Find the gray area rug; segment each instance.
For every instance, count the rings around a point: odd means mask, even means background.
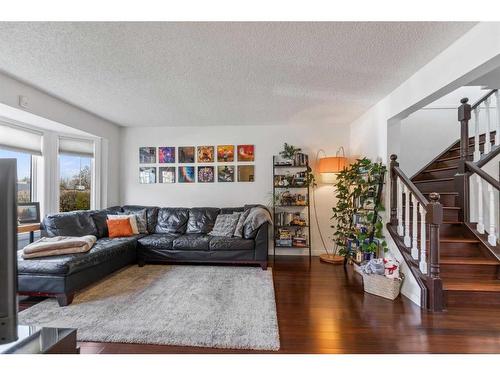
[[[21,324],[57,327],[77,328],[78,340],[83,341],[135,343],[264,350],[278,350],[280,345],[272,273],[270,269],[264,271],[259,268],[238,267],[146,265],[145,267],[132,266],[116,273],[99,283],[76,295],[74,302],[68,307],[59,307],[55,299],[48,299],[20,313],[19,320]]]

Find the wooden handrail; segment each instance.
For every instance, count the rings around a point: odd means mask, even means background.
[[[496,89],[494,89],[492,90],[483,96],[471,106],[471,110],[473,110],[477,108],[478,107],[491,96],[498,90]]]
[[[484,180],[487,182],[497,190],[500,190],[500,185],[499,181],[498,181],[486,172],[478,167],[475,163],[466,160],[465,164],[467,169],[468,170],[478,175]]]
[[[395,173],[409,189],[410,191],[415,197],[422,205],[426,206],[430,203],[429,202],[425,197],[418,189],[414,184],[405,174],[399,167],[395,166],[396,167],[393,167]]]
[[[500,152],[500,147],[498,146],[493,146],[491,151],[485,156],[480,158],[480,160],[476,162],[476,164],[480,169],[490,161],[494,159]]]
[[[390,222],[388,228],[413,275],[414,275],[421,289],[421,302],[423,307],[435,311],[442,311],[444,307],[444,297],[442,283],[440,276],[440,229],[443,219],[443,207],[439,201],[440,197],[439,193],[431,192],[428,201],[417,187],[399,167],[397,155],[392,154],[390,158],[390,175],[391,179],[390,192]],[[399,187],[404,184],[406,193],[404,195],[406,203],[402,202],[403,193]],[[412,205],[409,197],[408,190],[411,195]],[[406,211],[403,216],[403,205]],[[420,214],[420,221],[417,220]]]

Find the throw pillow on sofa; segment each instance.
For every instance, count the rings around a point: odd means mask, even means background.
[[[121,237],[129,237],[134,235],[133,230],[132,232],[131,222],[129,218],[124,218],[118,219],[107,220],[108,229],[110,238]]]
[[[237,224],[240,217],[240,213],[235,213],[231,214],[219,214],[216,219],[213,230],[208,234],[214,236],[229,237],[233,237],[234,232]]]
[[[135,235],[139,234],[139,232],[137,224],[137,220],[135,216],[136,215],[130,214],[132,215],[124,215],[120,214],[122,215],[108,215],[108,221],[119,220],[125,219],[129,220],[133,235],[134,234]],[[109,228],[109,223],[108,226]]]
[[[249,214],[251,209],[246,209],[240,216],[234,232],[234,237],[243,238],[243,236],[244,224]]]
[[[148,233],[147,226],[147,211],[148,210],[145,209],[138,211],[125,211],[125,214],[130,215],[134,215],[136,221],[138,232],[142,234],[146,234]]]

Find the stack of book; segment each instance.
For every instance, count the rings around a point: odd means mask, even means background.
[[[288,246],[292,246],[292,233],[290,230],[282,228],[278,230],[278,234],[276,240],[276,246],[286,247]]]

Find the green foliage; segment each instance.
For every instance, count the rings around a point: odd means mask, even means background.
[[[88,190],[83,191],[69,190],[60,190],[60,212],[67,212],[77,210],[86,210],[90,209],[90,191]]]
[[[295,146],[284,143],[283,150],[284,151],[279,152],[279,155],[285,159],[293,159],[296,153],[301,152],[301,148],[296,148]]]
[[[386,168],[382,163],[376,163],[366,158],[359,159],[339,173],[334,184],[336,197],[338,201],[337,205],[332,208],[333,214],[332,219],[335,224],[331,226],[334,230],[333,236],[339,255],[354,256],[355,249],[349,250],[348,241],[359,242],[359,247],[362,252],[369,253],[376,253],[379,247],[387,252],[387,244],[384,240],[382,219],[379,213],[385,209],[375,196],[380,183],[384,183]],[[359,217],[361,226],[356,226],[353,221],[355,215]],[[362,202],[372,202],[371,208],[363,207]]]

